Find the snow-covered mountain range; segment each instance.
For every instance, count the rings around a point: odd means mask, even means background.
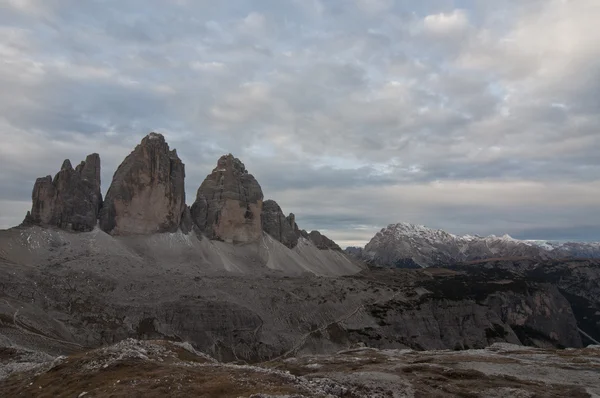
[[[486,237],[474,235],[456,235],[440,230],[407,223],[389,224],[374,236],[364,249],[356,248],[348,248],[346,252],[374,264],[395,267],[425,267],[436,265],[495,258],[520,257],[530,257],[543,259],[554,258],[570,258],[574,257],[589,258],[600,258],[600,243],[539,241],[514,239],[508,235],[500,236],[491,235]]]

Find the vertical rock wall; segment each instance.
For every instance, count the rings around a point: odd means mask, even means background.
[[[163,136],[156,133],[150,133],[121,164],[115,173],[100,215],[100,226],[105,232],[115,235],[148,234],[166,232],[174,232],[178,230],[185,210],[185,190],[184,185],[185,169],[175,150],[171,151]]]

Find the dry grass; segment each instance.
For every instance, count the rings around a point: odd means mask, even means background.
[[[441,366],[429,365],[409,365],[399,369],[399,374],[409,379],[413,386],[416,398],[443,397],[453,396],[457,397],[474,398],[481,397],[483,391],[490,391],[502,388],[509,388],[526,391],[536,397],[560,398],[564,397],[577,398],[588,398],[589,394],[582,388],[576,386],[556,385],[548,385],[544,383],[524,380],[509,376],[493,376],[474,370],[453,369]]]
[[[214,366],[185,366],[177,365],[175,360],[166,360],[162,363],[132,359],[123,360],[97,371],[81,371],[88,359],[83,353],[71,357],[65,362],[38,376],[27,374],[14,375],[0,383],[0,397],[76,397],[83,392],[88,392],[88,397],[121,397],[125,398],[140,397],[179,397],[234,398],[241,396],[249,396],[255,393],[280,394],[292,394],[301,392],[297,387],[278,375],[248,370]],[[192,354],[182,350],[179,354],[186,358]],[[201,362],[196,356],[194,362]]]
[[[421,271],[422,273],[433,277],[440,276],[453,276],[459,274],[460,272],[454,270],[443,268],[436,268],[430,267]]]
[[[376,359],[365,359],[358,361],[348,361],[340,360],[328,361],[322,364],[323,371],[335,373],[349,373],[356,371],[363,370],[371,365],[376,365],[382,363]],[[318,375],[321,368],[315,368],[308,366],[311,363],[303,362],[287,362],[285,363],[274,363],[268,364],[269,368],[278,370],[287,371],[295,376]]]
[[[416,358],[409,363],[430,363],[434,362],[441,365],[449,365],[468,362],[477,363],[475,362],[502,364],[516,364],[521,362],[516,359],[507,357],[493,356],[491,355],[483,357],[477,356],[461,355],[460,353],[455,355],[448,355],[426,356],[420,355],[414,357]]]
[[[589,397],[583,387],[528,379],[505,375],[487,374],[477,370],[477,362],[510,366],[519,362],[519,358],[491,355],[471,355],[461,352],[444,352],[428,354],[412,352],[395,353],[364,349],[342,352],[335,355],[302,357],[268,364],[271,369],[289,371],[293,376],[268,369],[213,363],[210,359],[168,342],[138,342],[132,341],[120,347],[95,350],[76,354],[37,376],[33,371],[15,374],[0,383],[0,397],[77,397],[83,392],[87,392],[86,397],[143,398],[160,397],[200,397],[229,398],[248,397],[254,394],[322,396],[309,392],[316,391],[325,394],[320,386],[323,378],[336,380],[347,387],[337,392],[335,396],[354,398],[371,396],[386,397],[405,388],[392,381],[400,377],[403,386],[410,386],[416,397],[477,397],[500,393],[510,397],[515,392],[524,396],[557,398],[561,397],[578,398]],[[536,350],[537,354],[554,354],[560,358],[555,365],[548,365],[544,361],[541,366],[570,367],[588,370],[597,369],[595,359],[598,350],[558,351]],[[0,358],[10,359],[16,353],[9,349],[0,351]],[[369,379],[369,374],[383,374],[391,377]],[[462,364],[469,364],[476,369],[464,368]],[[525,357],[531,351],[523,351]]]

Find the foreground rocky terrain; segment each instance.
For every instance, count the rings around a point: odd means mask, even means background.
[[[588,242],[566,242],[526,241],[514,239],[507,235],[499,237],[493,235],[485,237],[473,235],[454,235],[442,230],[431,229],[424,226],[407,223],[398,223],[389,225],[376,234],[364,248],[352,247],[346,249],[346,253],[356,258],[378,266],[409,268],[414,268],[445,265],[468,261],[473,261],[498,258],[508,258],[523,257],[541,259],[583,258],[592,259],[600,258],[600,243]]]
[[[360,348],[340,351],[332,354],[285,358],[254,365],[221,363],[195,350],[189,344],[164,341],[142,341],[130,339],[114,345],[95,350],[78,352],[67,357],[42,356],[34,352],[4,348],[0,353],[0,395],[8,397],[126,397],[137,396],[208,397],[213,398],[260,397],[367,397],[371,398],[398,397],[591,397],[600,395],[600,345],[574,350],[543,350],[498,343],[483,350],[418,352],[411,350],[383,350]]]

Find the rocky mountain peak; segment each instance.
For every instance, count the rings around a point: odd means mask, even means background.
[[[307,232],[298,228],[294,214],[285,215],[279,205],[273,200],[263,201],[263,191],[253,175],[249,173],[242,161],[230,153],[220,157],[211,173],[207,176],[198,189],[195,202],[191,207],[186,207],[184,184],[185,168],[175,149],[171,149],[162,134],[150,132],[124,160],[115,172],[103,204],[100,187],[100,158],[98,154],[91,154],[74,169],[69,159],[64,161],[59,172],[53,180],[51,175],[37,180],[33,192],[33,205],[25,220],[24,224],[50,225],[68,229],[90,231],[98,223],[102,230],[112,235],[147,235],[156,233],[181,231],[187,233],[194,231],[211,239],[239,243],[256,242],[265,232],[289,248],[295,248],[301,238],[324,250],[341,250],[337,244],[317,231]]]
[[[86,160],[81,162],[76,168],[76,170],[80,175],[83,180],[87,181],[93,185],[95,190],[99,193],[101,188],[101,172],[100,157],[98,153],[94,153],[87,156]]]
[[[330,250],[341,251],[342,249],[332,240],[318,231],[311,231],[308,235],[309,240],[318,248],[322,250]]]
[[[295,247],[298,243],[299,237],[298,228],[295,222],[295,217],[292,212],[290,216],[286,217],[278,204],[273,200],[267,200],[263,203],[262,218],[262,227],[265,232],[277,240],[290,248]]]
[[[32,192],[32,208],[25,218],[24,224],[46,226],[53,226],[67,230],[80,231],[90,231],[96,226],[98,214],[102,203],[102,197],[100,189],[100,158],[98,154],[91,154],[75,170],[68,159],[63,162],[61,169],[53,179],[49,176],[37,179]]]
[[[106,197],[105,203],[100,215],[100,226],[106,232],[114,235],[147,234],[166,232],[173,232],[178,230],[185,210],[185,191],[184,187],[185,167],[175,151],[170,149],[162,134],[152,132],[146,136],[134,150],[121,164],[115,173]]]
[[[296,247],[301,237],[309,241],[320,250],[330,250],[341,251],[341,249],[334,241],[317,231],[308,232],[304,230],[300,230],[296,222],[295,216],[292,212],[286,217],[278,204],[273,200],[267,200],[263,203],[262,220],[262,227],[264,231],[272,237],[290,248]]]
[[[73,168],[71,163],[69,159],[65,159],[63,162],[62,167],[61,165],[61,170],[72,170]]]
[[[262,233],[261,219],[263,203],[263,195],[261,187],[254,177],[248,173],[243,163],[230,153],[219,158],[216,166],[203,182],[197,192],[196,200],[191,208],[192,219],[199,230],[211,239],[216,239],[229,242],[246,243],[258,240]]]
[[[235,174],[249,174],[245,167],[244,163],[242,163],[240,159],[236,158],[230,153],[226,155],[221,156],[217,162],[217,166],[213,169],[213,173],[216,172],[224,172],[229,169]]]
[[[390,235],[397,237],[409,236],[420,237],[427,239],[438,240],[444,240],[453,239],[455,236],[439,229],[432,229],[422,225],[419,225],[403,222],[395,224],[390,224],[379,232],[383,236]]]
[[[514,239],[508,235],[497,237],[493,235],[482,237],[475,235],[455,235],[439,229],[432,229],[424,226],[404,223],[391,224],[377,233],[366,246],[361,256],[368,261],[390,266],[427,266],[498,257],[532,257],[542,258],[546,255],[540,248],[528,243]]]
[[[143,145],[145,141],[158,141],[162,143],[164,143],[166,142],[164,137],[162,134],[154,132],[150,132],[142,141],[142,143]]]

